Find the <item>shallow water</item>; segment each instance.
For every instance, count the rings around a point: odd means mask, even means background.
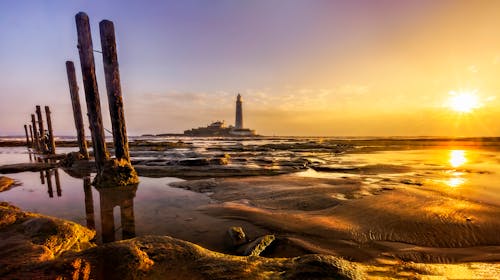
[[[335,168],[359,168],[358,172],[349,173],[345,172],[317,172],[310,169],[296,175],[301,176],[324,178],[351,177],[360,177],[368,183],[393,181],[417,187],[434,189],[438,192],[444,192],[452,196],[468,200],[500,206],[500,185],[496,182],[500,182],[500,153],[495,151],[479,150],[461,150],[446,147],[438,149],[374,152],[363,154],[347,154],[334,158],[329,166]],[[410,168],[407,170],[402,170],[401,166]]]

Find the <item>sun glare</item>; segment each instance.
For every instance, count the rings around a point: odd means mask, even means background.
[[[462,113],[469,113],[476,109],[481,107],[481,103],[477,94],[477,89],[472,91],[468,91],[460,92],[451,91],[449,94],[451,95],[448,100],[448,106],[453,110]]]
[[[450,151],[449,162],[452,167],[458,167],[466,163],[467,161],[466,154],[464,150],[452,150]]]

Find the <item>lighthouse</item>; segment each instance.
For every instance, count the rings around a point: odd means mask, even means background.
[[[241,95],[239,94],[237,95],[236,106],[236,111],[235,124],[235,128],[238,129],[242,129],[243,127],[243,121],[242,108],[242,104]]]

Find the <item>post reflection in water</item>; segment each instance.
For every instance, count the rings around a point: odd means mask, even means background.
[[[122,239],[126,239],[135,237],[135,227],[134,200],[138,185],[132,185],[121,187],[95,188],[99,194],[99,200],[101,224],[101,232],[102,242],[104,243]],[[71,176],[79,179],[83,179],[84,203],[85,208],[86,226],[91,229],[98,230],[96,227],[94,202],[93,197],[93,188],[91,184],[91,177],[89,173],[79,173],[66,172]],[[120,213],[121,227],[115,226],[114,213],[114,209],[118,206]],[[121,236],[116,235],[121,230]]]
[[[51,174],[50,170],[46,170],[45,172],[46,176],[48,192],[50,198],[54,197],[53,196],[52,182],[51,178]],[[42,172],[43,174],[43,171]]]
[[[53,198],[54,196],[52,181],[52,173],[54,173],[55,182],[56,186],[56,192],[58,197],[62,197],[62,191],[60,181],[59,173],[57,168],[53,169],[49,169],[44,171],[40,171],[40,176],[41,184],[44,185],[46,180],[47,184],[47,192],[50,198]]]
[[[108,188],[98,188],[100,199],[101,224],[102,234],[102,239],[103,243],[115,241],[115,227],[113,211],[116,206],[118,206],[120,211],[122,234],[121,239],[126,239],[135,237],[135,233],[134,200],[137,189],[137,185]]]
[[[84,186],[83,184],[84,190],[85,209],[86,217],[86,226],[91,229],[95,229],[94,207],[93,203],[93,199],[90,176],[86,176],[83,178]]]
[[[59,173],[57,168],[55,168],[54,171],[54,175],[55,179],[56,187],[57,196],[60,197],[62,196],[62,191],[60,183]]]

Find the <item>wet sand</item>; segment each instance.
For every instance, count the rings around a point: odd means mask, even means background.
[[[289,239],[298,246],[310,252],[332,254],[358,261],[368,261],[384,256],[410,261],[423,262],[500,261],[500,235],[497,234],[500,224],[498,219],[499,207],[448,197],[444,194],[438,196],[432,191],[402,185],[396,186],[390,182],[376,186],[368,186],[355,179],[313,179],[287,175],[278,177],[263,177],[239,179],[226,179],[178,182],[170,185],[195,191],[214,193],[209,196],[221,203],[204,206],[202,211],[214,216],[251,222]]]

